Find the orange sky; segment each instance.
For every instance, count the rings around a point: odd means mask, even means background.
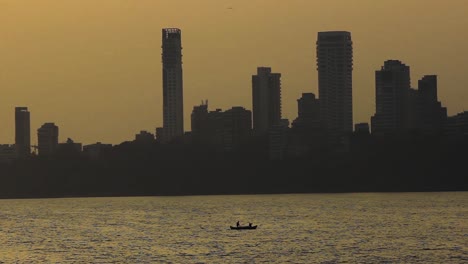
[[[368,122],[375,109],[375,97],[374,72],[388,59],[399,59],[411,67],[412,87],[424,74],[437,74],[439,78],[439,98],[451,115],[468,109],[468,88],[466,82],[468,70],[468,0],[398,0],[386,1],[364,0],[318,1],[310,0],[162,0],[0,0],[0,143],[14,143],[14,106],[28,106],[31,112],[31,126],[32,144],[37,142],[36,129],[45,122],[55,122],[60,128],[60,142],[69,137],[86,145],[98,141],[115,144],[134,138],[134,134],[141,130],[147,130],[153,133],[155,128],[162,125],[161,27],[178,27],[182,29],[184,82],[184,112],[185,130],[190,130],[190,114],[193,107],[204,99],[209,99],[210,109],[220,108],[226,109],[239,104],[251,110],[251,75],[256,73],[256,66],[271,66],[274,72],[282,73],[283,116],[292,120],[297,116],[297,100],[303,92],[317,92],[317,74],[315,62],[315,44],[317,31],[338,30],[351,31],[354,44],[353,100],[354,122]]]

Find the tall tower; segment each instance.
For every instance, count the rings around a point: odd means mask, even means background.
[[[252,75],[252,86],[253,118],[253,129],[255,135],[264,135],[272,126],[280,124],[281,116],[281,73],[272,73],[270,67],[257,67],[257,75]]]
[[[348,133],[353,131],[352,83],[353,57],[353,50],[351,36],[351,32],[341,31],[330,31],[328,32],[318,32],[317,47],[317,63],[319,91],[320,109],[320,115],[328,135],[331,140],[335,142],[341,137]]]
[[[371,125],[372,133],[382,134],[397,133],[403,132],[407,130],[409,125],[409,118],[410,94],[411,90],[410,81],[410,67],[397,60],[387,60],[381,68],[382,69],[375,72],[376,94],[376,113],[371,119]]]
[[[183,122],[183,84],[182,61],[181,30],[176,28],[166,28],[162,30],[162,46],[163,80],[163,127],[161,139],[166,142],[183,135],[184,131]]]
[[[27,107],[15,107],[15,145],[16,149],[17,157],[22,158],[27,157],[30,153],[30,113]]]

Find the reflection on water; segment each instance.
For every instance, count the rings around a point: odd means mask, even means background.
[[[0,262],[9,263],[218,263],[356,263],[462,263],[468,261],[468,192],[456,193],[340,194],[220,196],[176,197],[88,198],[17,200],[0,200]],[[236,231],[228,228],[239,220],[244,224],[251,222],[259,225],[257,230]]]

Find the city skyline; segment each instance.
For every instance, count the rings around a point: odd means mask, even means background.
[[[252,111],[250,77],[258,66],[269,66],[282,74],[282,95],[283,117],[293,121],[297,116],[296,101],[304,93],[312,92],[318,96],[317,73],[315,63],[315,44],[317,31],[344,30],[352,32],[354,44],[353,101],[354,123],[369,122],[375,111],[375,95],[374,72],[388,59],[399,60],[411,67],[411,87],[416,88],[418,80],[425,75],[437,75],[439,99],[451,115],[463,111],[468,93],[463,88],[464,67],[462,58],[465,50],[457,47],[466,46],[466,40],[457,34],[468,24],[459,15],[465,6],[460,2],[445,4],[427,3],[426,14],[417,9],[414,2],[406,5],[407,10],[401,10],[399,23],[404,23],[403,15],[415,11],[420,22],[408,26],[395,32],[388,29],[372,33],[372,29],[383,25],[383,19],[375,17],[375,25],[364,25],[355,13],[346,24],[343,18],[336,17],[336,23],[326,22],[327,15],[315,18],[314,23],[301,23],[285,15],[281,16],[284,22],[282,28],[271,21],[283,4],[266,10],[259,25],[250,29],[240,23],[241,17],[259,7],[259,1],[253,1],[250,9],[241,1],[228,10],[224,1],[202,11],[222,20],[216,26],[199,28],[207,22],[181,19],[183,10],[172,19],[165,15],[156,22],[145,16],[136,21],[136,14],[148,14],[155,6],[149,3],[135,4],[128,20],[114,17],[121,9],[106,1],[107,5],[87,3],[75,4],[76,12],[54,1],[47,1],[46,6],[52,10],[63,7],[64,14],[74,14],[75,22],[55,13],[48,19],[33,26],[36,16],[26,19],[25,14],[39,14],[32,10],[34,4],[24,6],[8,1],[2,4],[2,18],[12,22],[17,21],[16,27],[0,26],[9,37],[0,46],[3,60],[0,86],[5,92],[0,102],[0,116],[5,128],[0,131],[0,143],[14,143],[14,106],[26,106],[31,112],[31,131],[35,131],[44,122],[55,122],[61,129],[61,142],[68,136],[80,142],[91,143],[101,141],[115,144],[129,139],[141,129],[154,133],[154,129],[162,125],[162,90],[159,36],[160,29],[171,25],[184,31],[184,94],[185,127],[190,127],[188,116],[193,106],[203,99],[209,99],[213,108],[228,109],[239,104]],[[287,7],[306,21],[313,10],[305,8],[314,5],[292,1]],[[86,28],[91,32],[84,32],[77,22],[84,22],[85,7],[95,6]],[[97,14],[110,14],[95,30],[91,26],[98,21]],[[363,6],[360,15],[371,13],[368,1],[361,1]],[[33,46],[27,40],[41,33],[45,36]],[[111,32],[118,25],[125,25],[120,39],[116,39],[117,32]],[[80,40],[64,29],[81,34],[81,42],[72,43],[63,39]],[[397,4],[380,4],[381,9],[396,8]],[[146,26],[133,35],[130,30],[142,25]],[[264,30],[267,23],[273,23],[274,31]],[[231,34],[229,46],[221,37]],[[421,24],[433,30],[421,33]],[[122,40],[114,43],[106,50],[102,46],[111,44],[110,40]],[[77,48],[84,52],[81,59],[77,59]],[[134,52],[127,47],[140,47],[142,51]],[[326,5],[325,9],[330,11],[339,7]],[[375,7],[375,15],[383,11]],[[160,4],[168,9],[172,4]],[[281,37],[289,41],[275,41]],[[450,15],[450,21],[441,18]],[[388,43],[385,47],[380,46],[382,42]],[[109,4],[113,9],[104,9]],[[251,38],[249,42],[241,37]]]

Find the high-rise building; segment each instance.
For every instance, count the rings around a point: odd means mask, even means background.
[[[202,142],[206,141],[206,138],[209,134],[207,130],[209,126],[207,122],[208,122],[208,101],[202,101],[202,104],[198,106],[194,106],[191,116],[191,127],[192,137],[195,143],[196,142]]]
[[[254,135],[265,135],[271,127],[279,124],[281,119],[281,73],[272,73],[270,67],[257,67],[257,75],[253,75],[252,79],[253,125]]]
[[[38,155],[43,156],[48,156],[54,154],[57,148],[58,144],[58,138],[59,128],[53,123],[44,123],[38,130]]]
[[[297,100],[298,104],[298,116],[292,123],[291,136],[290,136],[288,149],[289,155],[296,156],[300,156],[312,150],[320,150],[325,140],[322,123],[320,117],[320,105],[318,100],[313,93],[303,93],[301,98]]]
[[[221,147],[225,150],[231,150],[247,140],[251,135],[251,111],[239,106],[232,107],[232,108],[223,112],[220,108],[213,111],[208,111],[208,103],[207,101],[198,106],[194,106],[191,117],[192,135],[193,142],[195,143]]]
[[[298,104],[298,117],[309,117],[317,119],[319,118],[319,101],[315,96],[315,94],[311,93],[302,93],[302,97],[301,98],[297,100]]]
[[[29,156],[31,148],[30,141],[30,113],[27,107],[15,107],[15,145],[17,157],[22,158]]]
[[[293,121],[292,125],[293,129],[299,129],[307,127],[311,127],[318,128],[320,127],[320,107],[319,100],[315,98],[315,94],[311,93],[303,93],[301,98],[297,100],[298,104],[298,117]]]
[[[163,86],[163,127],[157,133],[161,142],[167,142],[177,137],[183,136],[184,132],[183,122],[183,84],[182,61],[181,30],[176,28],[164,28],[162,31],[162,42]]]
[[[427,134],[441,134],[443,131],[443,126],[447,119],[447,109],[438,101],[437,90],[437,75],[425,75],[422,79],[418,81],[418,98],[416,108],[417,117],[418,117],[417,127],[422,133]]]
[[[411,90],[410,85],[410,67],[397,60],[386,60],[383,67],[375,73],[376,87],[376,113],[371,119],[371,128],[373,134],[393,134],[407,131],[409,127],[410,115],[409,107],[410,105],[410,94]]]
[[[319,91],[320,109],[321,118],[331,142],[336,144],[345,135],[353,131],[352,83],[353,57],[353,49],[351,37],[351,33],[344,31],[330,31],[326,32],[318,32],[317,45],[317,63]]]
[[[214,111],[208,111],[208,101],[202,101],[202,104],[198,106],[194,106],[191,116],[192,139],[194,143],[200,144],[211,145],[222,145],[223,135],[223,113],[221,109],[217,109]]]
[[[244,142],[251,136],[252,126],[252,114],[250,110],[247,110],[243,107],[239,106],[235,106],[230,109],[225,111],[223,117],[224,142],[224,150],[232,150],[237,146]]]
[[[437,82],[437,75],[426,75],[420,80],[418,80],[418,89],[424,101],[428,103],[435,103],[438,101]]]
[[[289,121],[286,119],[281,119],[279,123],[269,128],[268,133],[268,144],[269,158],[273,160],[280,160],[285,158],[288,144],[288,139]]]

